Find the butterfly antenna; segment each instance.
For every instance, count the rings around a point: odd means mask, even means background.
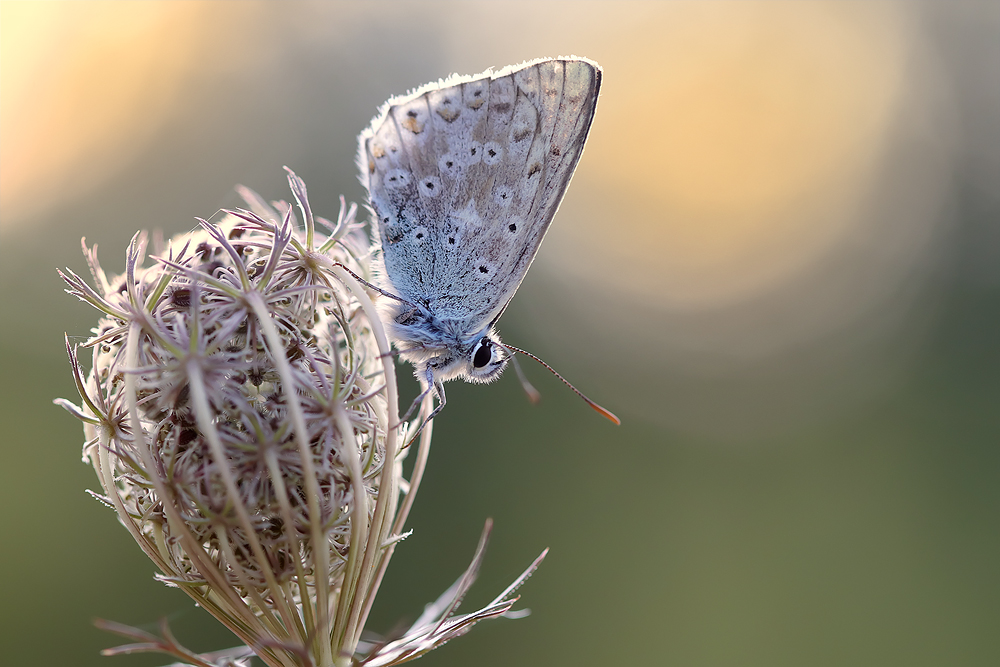
[[[620,419],[610,411],[604,408],[586,396],[548,364],[538,357],[522,349],[503,343],[501,344],[510,351],[522,354],[533,359],[542,365],[552,373],[597,412],[617,425],[621,424]],[[515,366],[520,376],[521,372],[515,361]]]

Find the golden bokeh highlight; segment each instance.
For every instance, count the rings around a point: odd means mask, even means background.
[[[752,211],[774,211],[829,182],[842,180],[844,171],[864,160],[871,144],[884,129],[886,118],[900,81],[899,36],[890,24],[877,34],[855,34],[872,28],[869,23],[836,21],[843,12],[872,14],[864,8],[830,8],[739,5],[723,14],[696,7],[680,32],[668,28],[655,52],[647,40],[640,40],[646,50],[634,59],[640,66],[616,73],[615,96],[606,100],[608,114],[631,108],[630,119],[614,117],[603,120],[621,128],[625,140],[615,146],[626,155],[597,162],[604,165],[632,159],[637,168],[627,174],[604,173],[620,187],[653,198],[679,212],[722,219]],[[850,51],[839,47],[848,41],[855,45]]]
[[[179,85],[198,67],[198,54],[207,38],[203,18],[210,7],[200,3],[50,2],[3,2],[0,41],[0,105],[0,163],[0,206],[4,229],[33,220],[57,204],[101,185],[146,148],[173,109],[184,102],[175,95]]]
[[[614,258],[619,281],[671,306],[694,307],[745,297],[789,279],[818,258],[862,220],[857,211],[883,151],[904,83],[909,21],[897,5],[852,4],[697,3],[659,6],[641,29],[619,44],[626,67],[606,61],[606,78],[595,129],[582,164],[581,177],[592,184],[571,193],[587,199],[585,209],[606,207],[605,216],[590,216],[576,235],[573,255],[590,242],[590,255]]]

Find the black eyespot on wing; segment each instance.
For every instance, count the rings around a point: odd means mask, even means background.
[[[480,265],[479,267],[479,271],[484,274],[485,274],[489,273],[489,269],[484,265]]]
[[[515,232],[517,231],[517,227],[515,223],[511,223],[507,226],[510,232]]]

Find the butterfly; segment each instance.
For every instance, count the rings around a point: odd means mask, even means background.
[[[420,87],[411,94],[390,99],[359,138],[359,166],[373,216],[373,239],[382,250],[375,266],[382,293],[392,297],[384,312],[388,332],[401,357],[412,364],[425,392],[433,390],[440,401],[433,415],[446,403],[443,382],[457,378],[478,383],[496,380],[516,352],[535,356],[502,343],[494,327],[522,281],[561,202],[582,153],[595,113],[603,70],[596,63],[581,57],[536,60],[474,76],[456,76]],[[616,423],[618,418],[591,401],[555,373],[594,408]]]

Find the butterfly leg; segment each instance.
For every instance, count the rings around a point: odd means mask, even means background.
[[[446,403],[446,397],[443,382],[435,382],[434,386],[434,390],[438,400],[438,404],[432,411],[425,421],[425,424],[435,418],[441,411],[444,407]]]
[[[428,365],[425,370],[426,376],[426,384],[427,388],[414,402],[407,414],[411,413],[413,408],[424,399],[429,392],[433,391],[438,399],[438,404],[424,420],[412,435],[404,446],[404,448],[411,445],[427,424],[437,416],[446,404],[446,397],[443,383],[435,380],[433,373],[433,369]]]
[[[415,398],[405,413],[399,420],[399,422],[394,428],[400,424],[407,421],[422,402],[425,397],[432,391],[433,385],[429,386]]]

